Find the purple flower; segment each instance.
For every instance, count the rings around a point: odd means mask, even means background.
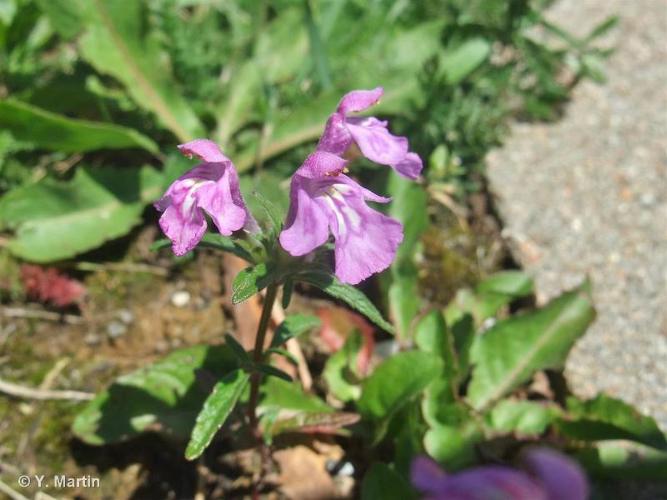
[[[325,151],[342,156],[354,142],[365,157],[377,163],[390,166],[403,176],[412,179],[417,179],[422,169],[422,161],[417,154],[409,151],[408,140],[404,137],[394,136],[387,130],[387,122],[379,120],[374,117],[352,117],[347,115],[368,109],[379,101],[384,92],[382,87],[378,87],[372,90],[358,90],[350,92],[342,98],[335,113],[329,117],[323,134],[317,146],[318,150]]]
[[[329,239],[329,233],[333,234],[335,242],[335,274],[342,282],[356,284],[370,276],[387,268],[393,260],[398,246],[403,238],[402,226],[399,222],[367,206],[366,201],[387,203],[390,199],[379,196],[364,188],[352,179],[343,174],[347,161],[333,154],[319,150],[309,156],[292,177],[290,195],[291,202],[284,230],[280,233],[281,246],[293,256],[301,256],[324,244]]]
[[[244,226],[249,227],[253,225],[254,220],[247,210],[240,191],[238,175],[232,162],[222,153],[217,145],[210,140],[198,139],[178,146],[179,150],[188,157],[196,156],[204,161],[173,182],[164,195],[154,206],[163,213],[159,221],[161,229],[172,242],[173,252],[177,255],[183,255],[193,249],[199,242],[205,233],[207,225],[204,213],[208,214],[221,234],[228,235]]]
[[[525,454],[524,461],[527,472],[503,466],[484,466],[472,468],[449,476],[431,459],[423,456],[415,458],[410,469],[413,486],[425,494],[424,499],[435,500],[585,500],[588,496],[588,486],[584,473],[578,465],[566,456],[547,448],[535,448]]]

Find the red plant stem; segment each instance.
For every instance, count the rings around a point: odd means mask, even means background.
[[[264,344],[273,306],[276,298],[278,285],[274,284],[268,286],[264,300],[263,307],[258,327],[253,354],[253,360],[257,365],[263,361],[264,353]],[[259,395],[259,386],[261,381],[262,375],[259,371],[254,371],[251,376],[251,384],[248,411],[248,415],[251,431],[256,438],[261,442],[262,438],[257,417],[257,406]]]

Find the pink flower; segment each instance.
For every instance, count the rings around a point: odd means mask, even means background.
[[[352,179],[343,174],[347,162],[334,154],[318,150],[309,156],[292,177],[290,195],[291,202],[284,229],[280,235],[280,243],[292,256],[302,256],[327,242],[330,233],[334,236],[335,266],[335,275],[345,283],[356,284],[370,276],[387,268],[393,260],[398,246],[403,238],[402,226],[398,221],[368,207],[366,201],[388,203],[390,199],[379,196],[364,188]]]
[[[588,484],[581,468],[573,461],[564,455],[548,448],[535,448],[525,453],[524,462],[526,472],[504,466],[484,466],[472,468],[458,473],[448,475],[431,459],[423,456],[415,458],[410,469],[413,486],[425,494],[424,499],[440,500],[586,500],[588,496]]]
[[[320,150],[342,156],[354,142],[365,157],[374,162],[392,167],[402,176],[412,179],[417,179],[422,169],[422,161],[416,153],[409,151],[408,140],[404,137],[394,136],[387,130],[387,122],[379,120],[374,117],[352,117],[348,114],[365,110],[378,102],[383,94],[383,87],[378,87],[372,90],[358,90],[350,92],[342,98],[335,113],[329,117],[323,134],[317,147]]]
[[[220,233],[227,236],[244,227],[249,228],[255,224],[254,220],[247,210],[240,191],[238,175],[232,162],[224,155],[216,144],[209,140],[197,139],[177,147],[183,154],[200,158],[203,162],[196,166],[173,182],[164,195],[154,206],[163,213],[159,221],[161,229],[172,242],[173,252],[177,255],[183,255],[193,249],[199,242],[206,231],[207,225],[205,214],[208,214]]]

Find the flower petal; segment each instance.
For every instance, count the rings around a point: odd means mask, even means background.
[[[537,483],[536,483],[526,474],[508,467],[496,466],[484,466],[470,469],[450,476],[442,483],[437,494],[433,494],[429,497],[435,499],[460,500],[548,500],[547,496]]]
[[[334,113],[328,119],[323,133],[317,145],[317,150],[324,151],[342,156],[354,142],[352,136],[348,130],[345,121],[344,115],[340,113]]]
[[[191,193],[187,191],[181,196],[172,196],[172,203],[165,210],[159,220],[159,224],[163,232],[172,242],[172,249],[175,255],[180,256],[185,254],[193,249],[199,242],[203,236],[206,230],[206,221],[201,211],[196,207]]]
[[[403,229],[401,224],[396,220],[370,208],[366,204],[361,190],[356,192],[352,191],[343,194],[343,201],[330,197],[326,198],[330,206],[329,215],[329,223],[335,239],[335,274],[342,281],[349,284],[357,284],[373,274],[380,272],[389,267],[394,259],[397,248],[403,238]]]
[[[214,163],[215,162],[230,162],[230,160],[223,154],[218,145],[212,141],[205,139],[197,139],[184,144],[178,145],[178,149],[185,155],[190,157],[195,156],[206,162]]]
[[[414,487],[421,492],[433,495],[437,495],[438,491],[443,487],[444,483],[447,479],[447,475],[434,460],[429,457],[421,455],[414,458],[411,465],[411,482]]]
[[[327,215],[322,208],[312,197],[302,184],[308,181],[295,174],[292,179],[290,195],[290,207],[284,230],[280,234],[279,240],[282,247],[293,256],[305,255],[326,242],[329,234]]]
[[[208,213],[221,234],[228,236],[234,231],[241,229],[244,225],[246,218],[246,211],[242,201],[235,200],[232,194],[231,185],[234,179],[238,188],[238,180],[232,168],[225,168],[223,175],[219,178],[217,182],[207,182],[195,191],[195,196],[197,200],[197,205]]]
[[[330,177],[339,175],[346,168],[347,161],[333,153],[317,150],[308,156],[304,162],[295,173],[294,176],[298,176],[310,179],[314,179]]]
[[[572,500],[584,500],[588,499],[589,489],[585,474],[577,463],[560,453],[548,448],[536,448],[526,452],[524,461],[528,470],[538,478],[546,492],[549,500],[567,499]]]
[[[387,121],[381,121],[373,117],[368,117],[363,119],[357,119],[353,118],[347,119],[347,127],[349,131],[365,157],[375,162],[386,165],[393,165],[402,162],[408,153],[408,140],[404,137],[394,136],[387,130]]]
[[[406,156],[399,162],[391,166],[402,176],[412,179],[417,179],[422,170],[423,166],[422,160],[416,153],[408,152]]]
[[[384,92],[382,87],[376,87],[375,89],[369,90],[357,90],[347,93],[341,100],[336,111],[344,115],[350,113],[362,111],[378,103]]]

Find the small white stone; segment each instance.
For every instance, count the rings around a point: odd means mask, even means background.
[[[189,292],[185,291],[177,291],[172,295],[171,300],[172,304],[176,307],[184,307],[191,301],[191,296]]]

